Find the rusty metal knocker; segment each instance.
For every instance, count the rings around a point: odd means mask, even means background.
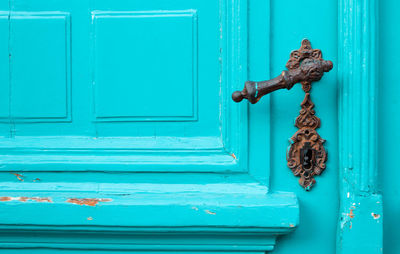
[[[289,90],[297,83],[301,83],[306,96],[301,104],[300,114],[296,119],[295,126],[300,129],[289,139],[291,143],[287,152],[287,164],[295,176],[300,176],[299,184],[307,191],[316,183],[314,176],[319,175],[323,172],[326,166],[327,154],[323,146],[325,140],[320,137],[316,130],[320,125],[320,119],[315,115],[314,104],[310,98],[311,83],[320,80],[325,72],[329,72],[333,67],[333,62],[322,59],[322,55],[321,50],[312,48],[309,40],[303,39],[300,49],[292,52],[286,66],[288,70],[284,70],[280,75],[270,80],[258,82],[247,81],[243,90],[234,92],[231,97],[236,103],[246,99],[253,104],[257,103],[263,96],[276,90],[285,88]]]

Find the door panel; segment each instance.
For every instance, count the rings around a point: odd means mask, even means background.
[[[248,104],[232,104],[231,92],[247,80],[248,42],[248,1],[152,0],[82,1],[14,0],[1,7],[5,17],[0,26],[9,36],[1,41],[5,67],[1,79],[8,83],[1,94],[8,93],[1,124],[0,153],[2,183],[0,187],[0,210],[5,211],[0,218],[0,249],[11,253],[15,250],[80,252],[158,251],[201,252],[246,252],[261,253],[273,249],[278,235],[287,234],[296,228],[299,216],[298,201],[293,193],[269,191],[269,145],[267,139],[257,143],[249,140],[248,123]],[[260,129],[268,129],[269,123],[266,119],[251,121]],[[270,16],[268,6],[263,4],[263,15]],[[269,52],[264,50],[265,59],[269,61]]]
[[[197,57],[198,51],[197,14],[193,9],[186,11],[157,11],[135,12],[92,12],[94,30],[93,35],[94,47],[94,81],[95,121],[172,121],[176,122],[185,121],[198,121],[197,101],[198,97],[197,76]]]
[[[9,36],[9,25],[8,18],[9,14],[7,10],[4,5],[0,12],[0,32],[4,35],[0,42],[0,62],[2,67],[0,71],[0,88],[2,92],[0,95],[0,118],[7,117],[9,113],[10,108],[9,107],[9,92],[10,94],[9,87],[9,58],[8,60],[9,52],[8,44]],[[0,130],[7,130],[7,126],[2,126]]]
[[[9,45],[11,58],[10,63],[12,67],[10,74],[10,117],[4,120],[7,124],[12,118],[19,122],[41,121],[46,122],[70,121],[70,103],[68,103],[70,90],[70,56],[70,28],[69,15],[56,13],[29,13],[22,15],[14,13],[11,22],[11,33]]]
[[[2,44],[4,66],[10,70],[4,69],[2,79],[6,85],[2,86],[3,102],[1,126],[1,156],[5,166],[4,170],[64,170],[67,166],[69,170],[114,171],[144,171],[247,172],[246,141],[246,129],[240,126],[240,121],[247,118],[245,113],[238,114],[242,107],[228,105],[232,83],[229,79],[235,79],[243,74],[235,67],[243,64],[228,58],[230,42],[227,19],[236,15],[226,11],[227,1],[176,1],[169,3],[162,1],[78,1],[19,1],[12,1],[9,22],[5,13],[1,28],[9,34],[10,39],[4,38]],[[8,157],[11,147],[16,156]],[[11,58],[6,57],[8,50]]]

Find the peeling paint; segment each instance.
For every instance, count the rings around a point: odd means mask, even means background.
[[[216,215],[216,213],[209,210],[205,210],[206,213],[212,215]]]
[[[105,198],[69,198],[66,202],[74,204],[90,206],[95,206],[100,202],[111,202],[112,200],[113,199]]]
[[[31,200],[33,201],[42,202],[47,202],[51,203],[53,201],[49,198],[45,197],[44,198],[40,197],[21,197],[20,196],[19,201],[24,202]]]
[[[380,214],[372,213],[371,212],[371,216],[376,220],[380,218]]]
[[[52,202],[51,198],[45,197],[0,197],[0,201],[19,201],[24,202],[28,201],[45,202],[52,203]]]

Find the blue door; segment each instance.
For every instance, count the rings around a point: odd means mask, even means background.
[[[309,253],[380,253],[382,249],[382,200],[378,183],[377,102],[378,42],[378,6],[375,0],[306,1],[248,0],[1,0],[0,6],[0,161],[0,253],[7,253],[227,253]],[[296,65],[285,67],[305,38],[323,54],[312,57],[333,61],[333,69],[325,73],[320,81],[314,78],[310,92],[299,84],[266,95],[253,105],[246,100],[235,104],[231,96],[234,91],[242,90],[247,80],[258,82],[296,72],[309,61],[302,58]],[[299,129],[294,119],[304,113],[305,90],[315,106],[310,112],[322,121],[315,128],[325,149],[303,144],[297,155],[303,168],[317,160],[324,164],[320,171],[312,171],[316,182],[290,168],[290,140]]]

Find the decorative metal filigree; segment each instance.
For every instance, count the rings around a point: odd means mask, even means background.
[[[325,140],[320,137],[316,130],[320,125],[320,119],[315,115],[314,104],[311,100],[310,95],[311,85],[311,81],[307,80],[300,82],[305,93],[305,97],[301,105],[300,115],[296,118],[295,125],[299,129],[290,139],[291,144],[288,149],[287,156],[287,164],[295,176],[300,176],[299,184],[308,191],[316,182],[314,178],[315,175],[319,175],[326,169],[327,154],[323,145]],[[309,59],[314,59],[319,61],[323,61],[321,51],[318,49],[312,49],[309,40],[303,40],[300,49],[292,52],[286,66],[290,70],[299,68],[303,63]],[[320,75],[319,72],[313,75]]]
[[[295,176],[300,176],[299,184],[308,190],[316,183],[314,176],[319,175],[323,172],[326,166],[325,163],[327,159],[327,154],[324,148],[323,143],[326,141],[320,137],[316,130],[320,125],[320,120],[316,115],[315,117],[314,104],[310,98],[310,94],[306,93],[305,97],[301,105],[300,115],[296,119],[295,126],[300,129],[290,138],[291,143],[287,155],[287,164]]]

